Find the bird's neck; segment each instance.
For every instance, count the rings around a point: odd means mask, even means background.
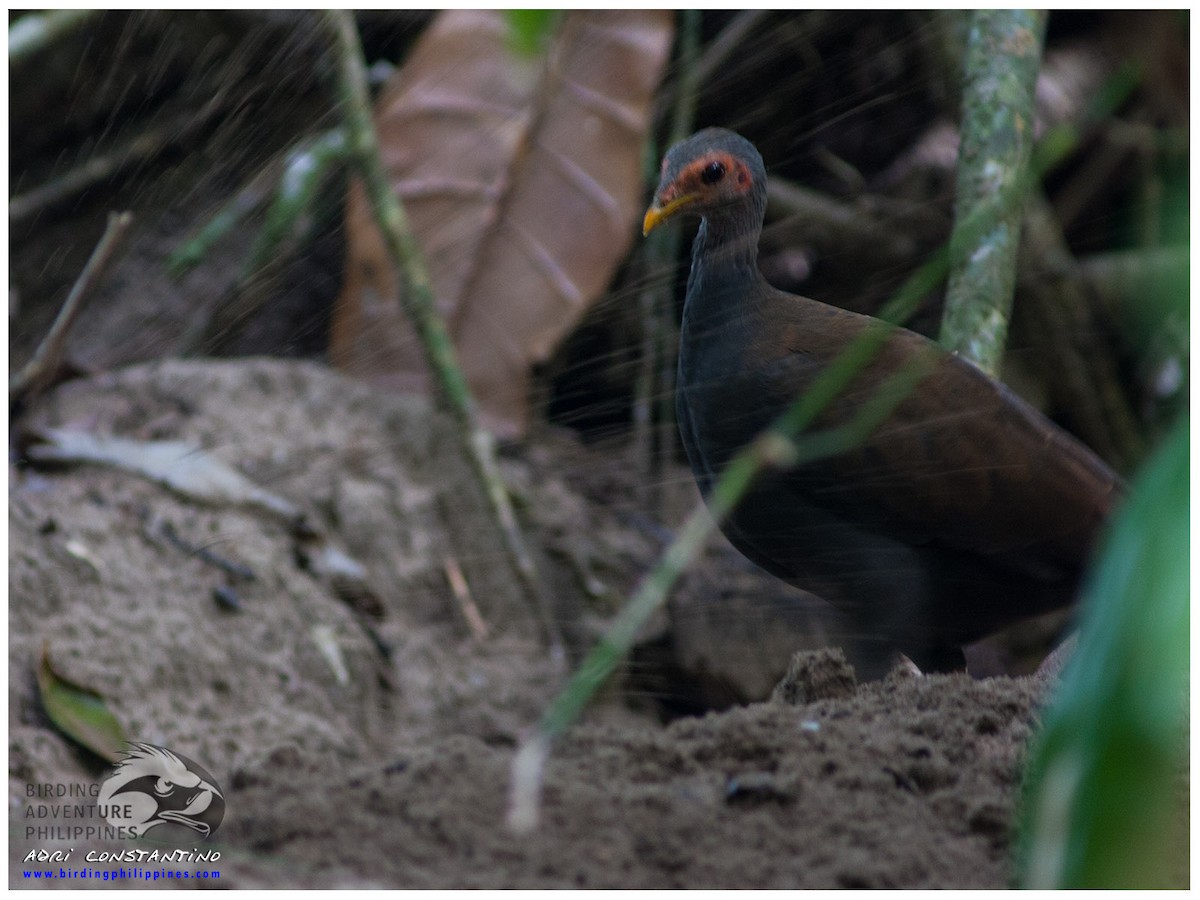
[[[721,219],[711,220],[704,218],[693,244],[693,260],[688,286],[685,310],[685,324],[706,329],[717,327],[744,315],[747,311],[745,304],[756,294],[753,289],[763,280],[757,265],[758,245],[762,225]]]

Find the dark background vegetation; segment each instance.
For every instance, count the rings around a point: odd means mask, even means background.
[[[310,14],[299,12],[105,13],[88,20],[50,45],[11,62],[11,342],[13,366],[21,364],[46,329],[113,209],[131,208],[138,219],[127,262],[90,305],[72,343],[71,360],[86,368],[102,368],[181,353],[323,355],[330,307],[340,284],[342,174],[332,167],[322,200],[254,272],[244,268],[283,152],[336,124],[324,39]],[[1071,124],[1073,148],[1046,176],[1046,193],[1060,214],[1070,280],[1083,289],[1057,334],[1035,308],[1048,300],[1038,287],[1064,276],[1064,259],[1043,248],[1023,257],[1008,368],[1009,381],[1127,472],[1186,394],[1179,364],[1178,315],[1158,306],[1147,272],[1177,271],[1187,242],[1188,14],[1177,12],[1055,12],[1048,30],[1040,133],[1055,124]],[[766,14],[698,89],[696,126],[719,124],[742,132],[759,146],[773,176],[813,189],[862,226],[835,228],[806,209],[773,202],[764,239],[763,268],[779,286],[857,310],[874,311],[927,253],[945,240],[951,223],[960,26],[952,17],[913,12],[814,12]],[[631,295],[645,275],[627,266],[541,375],[543,408],[550,418],[592,437],[624,432],[629,423],[641,323]],[[238,192],[259,204],[188,276],[170,278],[162,261]],[[359,16],[368,61],[399,61],[429,19],[427,14],[370,12]],[[204,323],[240,279],[263,298],[251,315],[215,332]],[[707,11],[701,19],[702,48],[720,36],[734,14]],[[938,310],[931,302],[912,325],[936,334]],[[1115,93],[1123,97],[1111,113],[1095,118],[1097,99]],[[650,275],[682,289],[679,270]],[[663,114],[656,129],[659,151],[667,125]]]

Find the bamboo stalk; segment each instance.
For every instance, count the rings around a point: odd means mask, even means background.
[[[973,12],[966,55],[956,203],[956,227],[951,239],[952,262],[940,340],[949,349],[968,358],[988,373],[996,376],[1002,358],[1011,312],[1023,203],[1033,140],[1034,97],[1046,21],[1045,11],[1011,10]],[[961,225],[978,210],[988,210],[989,227],[967,237]]]

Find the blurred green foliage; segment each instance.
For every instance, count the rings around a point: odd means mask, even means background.
[[[506,17],[511,40],[515,49],[522,54],[531,56],[540,52],[546,40],[556,27],[561,11],[544,9],[531,9],[527,10],[507,10]]]
[[[1187,709],[1189,661],[1189,418],[1183,415],[1135,481],[1086,586],[1079,641],[1032,754],[1024,800],[1020,853],[1021,886],[1032,888],[1123,888],[1186,887],[1188,857],[1185,794],[1180,788],[1189,760]]]

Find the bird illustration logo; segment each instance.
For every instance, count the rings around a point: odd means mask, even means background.
[[[143,837],[160,826],[180,826],[188,831],[175,827],[164,827],[162,831],[179,835],[198,834],[202,840],[215,832],[224,815],[225,803],[223,795],[215,780],[205,769],[186,757],[160,746],[139,742],[130,742],[129,749],[102,784],[98,797],[101,812],[110,825],[126,829],[133,837]]]

